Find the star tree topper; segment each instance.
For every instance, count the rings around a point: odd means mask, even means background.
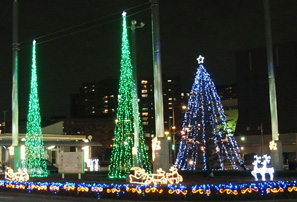
[[[198,58],[197,57],[198,64],[204,63],[204,56],[203,58],[200,54]]]

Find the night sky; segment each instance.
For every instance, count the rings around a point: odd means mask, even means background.
[[[19,0],[19,40],[21,47],[19,54],[19,113],[20,119],[26,119],[29,92],[31,61],[31,43],[33,39],[37,39],[37,59],[41,113],[43,117],[48,118],[52,116],[69,115],[70,107],[70,95],[78,92],[79,87],[85,82],[94,82],[107,77],[119,78],[120,64],[121,28],[121,14],[124,9],[128,12],[128,26],[133,19],[146,24],[143,28],[136,30],[137,40],[137,47],[138,77],[152,76],[152,62],[150,2],[145,0],[38,0]],[[184,82],[183,90],[190,91],[197,65],[196,59],[200,53],[205,56],[205,67],[210,74],[216,85],[236,84],[235,52],[243,50],[261,48],[265,47],[264,12],[262,0],[167,0],[160,0],[160,17],[162,72],[168,76],[181,76]],[[12,40],[12,0],[0,0],[0,66],[1,72],[0,111],[1,109],[0,120],[3,120],[3,110],[8,110],[7,117],[11,116],[12,60],[11,44]],[[273,44],[297,42],[297,0],[270,0],[270,7]]]

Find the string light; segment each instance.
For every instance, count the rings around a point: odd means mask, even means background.
[[[18,172],[14,173],[12,168],[11,167],[7,167],[6,171],[5,172],[5,179],[12,181],[19,181],[24,182],[29,180],[29,176],[27,172],[27,170],[25,167],[24,169],[18,168]]]
[[[115,121],[114,138],[108,176],[110,178],[126,178],[126,176],[130,171],[131,167],[136,166],[143,168],[148,172],[151,172],[151,166],[146,148],[143,129],[139,114],[139,111],[137,101],[137,95],[135,86],[135,82],[133,78],[133,71],[131,61],[130,50],[127,31],[126,18],[126,14],[124,11],[123,16],[122,32],[121,63],[120,76],[118,100],[117,115],[116,123]],[[138,131],[138,142],[134,142],[134,134]],[[136,116],[138,125],[134,125],[134,120]],[[136,157],[136,163],[133,159],[133,153]],[[137,148],[133,146],[137,144]]]
[[[197,60],[199,65],[196,74],[188,102],[188,106],[184,118],[182,126],[183,127],[179,150],[175,164],[178,169],[185,170],[196,170],[198,169],[211,171],[216,170],[221,170],[225,169],[223,159],[227,159],[234,169],[238,169],[236,162],[243,166],[243,160],[239,154],[239,148],[234,137],[228,133],[226,121],[226,116],[219,96],[217,93],[215,85],[203,65],[205,59],[200,55]]]
[[[168,170],[171,172],[167,173],[161,168],[157,169],[156,172],[158,173],[146,173],[144,169],[138,167],[134,167],[130,169],[134,171],[134,174],[130,174],[129,177],[130,181],[129,182],[133,184],[143,184],[147,185],[152,184],[178,184],[183,181],[183,179],[181,175],[178,172],[177,168],[172,167]]]
[[[68,191],[67,195],[73,194],[75,197],[80,193],[87,197],[93,197],[95,193],[100,198],[105,198],[109,199],[113,197],[117,198],[121,197],[121,199],[136,199],[132,196],[138,196],[140,195],[144,197],[157,195],[163,198],[165,197],[176,196],[185,197],[190,200],[203,200],[203,197],[207,197],[208,200],[215,199],[219,199],[224,200],[225,195],[229,200],[233,197],[237,197],[232,200],[236,200],[241,196],[248,196],[249,200],[255,197],[254,199],[259,199],[266,195],[272,195],[276,200],[279,195],[280,198],[285,196],[286,197],[294,196],[297,192],[297,181],[281,181],[249,183],[235,184],[237,183],[219,184],[204,184],[188,186],[183,184],[173,185],[145,185],[123,184],[113,184],[78,183],[80,184],[65,182],[64,183],[58,182],[24,182],[0,180],[0,188],[9,190],[10,189],[19,190],[23,193],[25,191],[32,193],[36,193],[48,191],[54,194],[62,194]]]
[[[29,98],[29,105],[27,119],[27,132],[25,138],[25,158],[24,165],[28,172],[30,177],[47,177],[48,173],[46,163],[46,161],[44,161],[45,155],[42,132],[41,129],[41,120],[39,104],[38,89],[37,75],[36,52],[36,42],[34,39],[32,49],[32,57],[31,80],[31,86]]]

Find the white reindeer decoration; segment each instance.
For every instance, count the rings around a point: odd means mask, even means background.
[[[272,181],[274,177],[274,168],[267,168],[267,166],[270,162],[271,161],[271,157],[265,154],[265,155],[261,156],[263,157],[255,155],[254,158],[255,159],[253,163],[254,167],[253,171],[251,173],[254,177],[257,182],[258,180],[257,174],[260,174],[262,178],[262,181],[266,181],[266,177],[265,176],[267,172],[270,176],[270,180]],[[261,164],[262,166],[260,167],[257,165]]]

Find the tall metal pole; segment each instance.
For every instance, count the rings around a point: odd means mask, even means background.
[[[164,121],[163,100],[162,80],[161,61],[161,49],[160,44],[159,13],[159,4],[158,0],[151,0],[152,22],[152,28],[153,50],[153,64],[154,86],[154,93],[155,115],[155,127],[156,131],[155,132],[157,137],[164,137]]]
[[[18,135],[19,131],[18,124],[19,126],[18,118],[19,120],[18,103],[18,53],[19,49],[18,36],[18,4],[17,0],[13,0],[13,23],[12,44],[12,50],[13,56],[12,60],[13,70],[13,74],[12,95],[12,146],[18,146]]]
[[[138,21],[134,20],[131,22],[131,26],[130,28],[132,32],[131,33],[131,54],[132,60],[133,74],[135,85],[135,96],[133,104],[134,124],[134,145],[133,150],[134,148],[135,152],[132,152],[133,156],[133,163],[134,167],[140,166],[137,161],[137,153],[139,146],[139,132],[140,134],[139,127],[139,119],[138,112],[139,114],[138,99],[138,89],[137,85],[138,81],[137,76],[137,63],[136,58],[137,60],[136,53],[136,35],[135,30],[138,28],[142,28],[144,25],[145,24],[141,22],[140,26],[136,26],[137,22]]]
[[[275,84],[274,65],[273,58],[273,54],[272,37],[271,30],[270,15],[269,0],[263,0],[264,6],[265,22],[266,44],[267,54],[268,74],[269,90],[270,106],[271,118],[272,140],[272,144],[275,144],[275,146],[271,148],[272,162],[274,166],[277,170],[282,170],[282,146],[280,141],[279,140],[278,122],[277,107],[276,91]]]
[[[154,96],[155,118],[155,129],[156,137],[159,139],[161,147],[155,154],[156,157],[153,163],[153,169],[155,170],[161,168],[164,170],[168,170],[169,166],[169,155],[168,140],[164,136],[164,122],[163,99],[162,81],[161,60],[161,55],[160,34],[159,11],[159,4],[158,0],[151,0],[151,8],[152,30],[153,54],[153,64],[154,86]]]

